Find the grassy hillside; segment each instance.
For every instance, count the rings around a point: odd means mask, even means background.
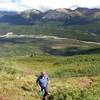
[[[99,68],[100,60],[100,54],[93,54],[91,55],[83,55],[68,57],[63,57],[49,56],[45,56],[25,57],[20,57],[4,58],[0,58],[0,98],[2,98],[6,100],[20,100],[18,99],[27,100],[40,100],[40,98],[38,94],[38,90],[36,85],[35,82],[37,75],[41,72],[39,71],[45,70],[48,72],[50,79],[50,84],[49,89],[50,87],[49,98],[51,100],[99,100],[100,98],[100,66]]]
[[[46,36],[50,35],[55,36],[62,37],[64,38],[58,38],[50,37],[44,38],[22,37],[0,37],[0,100],[41,100],[38,93],[39,91],[37,87],[35,82],[37,77],[40,73],[40,72],[46,70],[50,78],[49,93],[49,100],[99,100],[100,98],[100,42],[100,33],[99,35],[100,30],[100,26],[99,22],[97,23],[93,23],[78,25],[68,25],[59,21],[47,21],[45,22],[36,22],[36,24],[31,26],[23,25],[14,25],[0,24],[0,35],[4,35],[9,32],[14,32],[14,34],[20,35],[24,34],[25,35],[46,35]],[[88,41],[93,41],[91,42],[86,42]]]
[[[50,38],[51,37],[43,39],[37,38],[0,38],[0,99],[9,100],[41,100],[38,93],[39,91],[37,87],[35,82],[37,77],[40,73],[40,72],[46,70],[50,78],[49,93],[49,100],[99,100],[100,98],[100,45],[94,44],[96,43],[85,43],[85,42],[72,39],[58,39]]]
[[[26,37],[18,38],[14,38],[8,37],[10,38],[5,38],[1,37],[0,40],[0,57],[9,56],[11,57],[16,56],[26,56],[43,55],[49,55],[47,54],[62,56],[68,56],[84,54],[91,54],[100,53],[100,45],[94,44],[86,43],[82,41],[71,39],[65,38],[67,39],[56,39],[48,37],[49,38],[27,38],[29,37],[25,38]]]

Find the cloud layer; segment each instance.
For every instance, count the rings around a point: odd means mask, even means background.
[[[26,9],[31,8],[42,10],[44,10],[52,8],[52,9],[59,8],[72,8],[77,6],[82,7],[90,7],[88,8],[96,7],[100,7],[100,1],[98,0],[0,0],[0,9],[13,10],[17,10],[21,11]]]

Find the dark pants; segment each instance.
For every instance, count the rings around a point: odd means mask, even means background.
[[[48,86],[44,87],[41,87],[41,91],[43,92],[43,96],[42,100],[46,100],[46,96],[48,95]]]

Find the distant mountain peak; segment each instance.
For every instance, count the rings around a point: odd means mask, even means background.
[[[16,11],[15,12],[13,11],[0,11],[0,22],[2,23],[4,23],[19,24],[17,23],[21,24],[25,23],[26,24],[32,24],[36,22],[51,20],[61,21],[71,23],[86,23],[90,22],[91,17],[94,21],[96,17],[97,18],[100,19],[100,9],[94,8],[92,9],[79,7],[73,10],[71,9],[63,8],[51,9],[45,12],[42,12],[36,9],[28,9],[20,12]],[[80,17],[80,21],[79,19]],[[16,21],[17,20],[19,21]]]
[[[73,11],[71,9],[63,8],[59,8],[55,9],[56,11],[61,12],[66,12]]]
[[[21,12],[33,13],[38,14],[42,12],[36,9],[27,9],[29,10],[25,10]]]
[[[90,9],[85,7],[79,7],[74,10],[77,11],[78,11],[82,13],[87,15],[97,13],[95,12],[100,12],[100,9],[98,8],[94,8]]]
[[[42,12],[36,9],[27,9],[29,10],[25,10],[19,13],[24,17],[27,18],[29,18],[35,15],[41,14]]]

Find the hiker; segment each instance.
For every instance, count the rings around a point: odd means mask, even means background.
[[[41,72],[40,76],[37,78],[36,82],[41,92],[43,93],[42,100],[46,100],[48,93],[48,74],[47,76],[46,72]]]

